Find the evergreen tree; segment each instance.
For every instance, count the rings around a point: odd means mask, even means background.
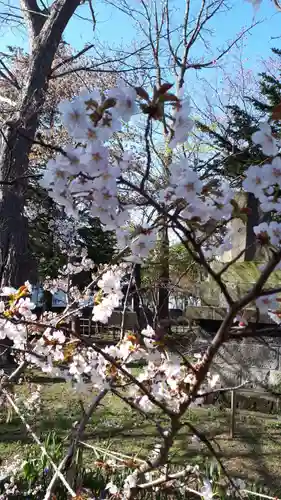
[[[219,131],[208,125],[200,122],[197,123],[198,127],[214,146],[214,149],[217,153],[214,158],[207,161],[204,159],[199,162],[198,168],[204,168],[204,173],[206,177],[216,174],[224,177],[232,181],[234,186],[240,186],[243,179],[243,174],[250,165],[259,164],[267,160],[266,156],[262,152],[260,146],[256,145],[252,142],[251,136],[258,128],[258,123],[263,120],[268,120],[271,116],[273,111],[281,102],[281,82],[278,75],[275,76],[269,73],[264,72],[259,75],[260,79],[259,86],[260,92],[258,96],[244,96],[245,102],[249,104],[248,109],[243,108],[237,104],[226,107],[226,112],[227,120],[224,127],[220,126]],[[280,119],[275,120],[271,123],[274,132],[277,136],[281,136],[281,112]],[[281,66],[281,50],[275,48],[271,50],[280,60],[280,68]]]

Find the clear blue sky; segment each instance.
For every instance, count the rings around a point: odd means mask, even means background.
[[[274,46],[281,47],[281,40],[272,40],[272,37],[281,36],[281,14],[276,11],[271,0],[263,0],[261,8],[255,14],[252,5],[244,0],[232,0],[235,7],[227,13],[216,16],[211,25],[214,32],[211,41],[213,55],[217,53],[216,48],[222,48],[226,46],[227,42],[231,42],[242,29],[250,25],[254,16],[256,21],[263,21],[247,35],[244,45],[243,57],[246,65],[256,71],[260,68],[260,59],[270,57],[270,48]],[[104,3],[100,0],[94,0],[94,5],[97,21],[97,26],[94,34],[91,23],[76,17],[72,19],[66,31],[65,38],[75,49],[81,49],[85,43],[94,42],[97,38],[111,46],[124,44],[129,45],[131,40],[136,38],[135,28],[127,17],[116,9]],[[16,27],[11,28],[3,27],[0,32],[1,37],[0,50],[5,50],[6,45],[19,45],[27,49],[27,42],[24,30]],[[79,8],[77,12],[80,16],[90,18],[87,3]],[[225,64],[231,65],[232,56],[228,55],[224,60]],[[130,0],[133,6],[139,7],[139,0]],[[15,6],[19,5],[19,0],[11,0],[10,3]],[[197,49],[200,55],[204,54],[203,45]],[[194,5],[200,5],[200,0],[193,0]],[[184,4],[184,0],[177,0],[178,5]],[[208,79],[210,74],[216,71],[209,68]],[[179,12],[179,19],[182,17]]]
[[[261,57],[266,57],[269,53],[270,46],[281,44],[281,40],[271,40],[272,36],[281,36],[281,13],[277,13],[271,0],[263,0],[261,7],[255,15],[251,4],[244,0],[233,0],[234,8],[228,13],[217,16],[213,22],[212,27],[215,31],[212,42],[213,46],[221,46],[227,40],[233,39],[237,33],[241,31],[241,28],[246,27],[250,24],[254,16],[256,21],[265,20],[262,24],[253,29],[252,34],[248,35],[246,55],[253,61],[257,60]],[[134,36],[135,32],[134,28],[127,18],[112,7],[100,1],[94,1],[94,7],[96,12],[97,22],[96,35],[94,35],[92,28],[91,23],[75,17],[70,23],[66,32],[66,39],[72,46],[78,49],[82,47],[86,42],[92,42],[96,36],[110,44],[129,43]],[[1,51],[8,45],[26,45],[26,38],[22,29],[15,28],[5,28],[1,30],[2,34],[0,44]],[[89,11],[86,3],[78,9],[77,13],[81,16],[89,18]],[[19,6],[18,0],[11,0],[10,5]],[[132,5],[138,6],[140,0],[131,0]],[[195,4],[201,5],[199,0],[193,0]],[[184,3],[184,0],[177,0],[178,4]],[[4,7],[1,6],[0,11],[4,11]]]
[[[262,21],[246,36],[244,56],[250,66],[254,67],[258,65],[261,58],[267,58],[270,54],[270,48],[273,46],[281,47],[281,13],[278,13],[274,7],[272,0],[263,0],[262,4],[259,10],[255,13],[251,4],[244,0],[232,0],[235,7],[225,14],[221,14],[215,17],[211,25],[214,32],[211,43],[215,54],[216,52],[215,48],[225,46],[227,41],[232,41],[238,33],[249,26],[252,21]],[[110,45],[129,44],[132,39],[135,38],[135,29],[129,19],[112,7],[104,4],[103,2],[93,2],[96,6],[98,25],[97,23],[96,36]],[[92,31],[91,24],[79,19],[73,19],[69,25],[66,35],[69,42],[76,48],[82,47],[86,42],[90,42],[94,39],[94,35]],[[88,10],[86,6],[82,6],[78,12],[87,18]],[[194,5],[200,5],[200,0],[193,0]],[[131,0],[138,8],[139,0]],[[185,4],[184,0],[177,0],[178,4]],[[280,36],[280,40],[273,40],[272,37],[277,37]]]

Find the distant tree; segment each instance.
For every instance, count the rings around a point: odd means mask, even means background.
[[[205,123],[198,121],[197,125],[204,135],[206,142],[208,141],[213,147],[213,153],[208,160],[202,158],[197,167],[203,170],[205,176],[211,176],[218,175],[232,180],[234,185],[240,186],[243,179],[243,174],[250,165],[259,164],[267,160],[266,156],[262,152],[261,148],[252,142],[252,134],[257,131],[259,122],[270,119],[272,113],[281,102],[281,92],[280,73],[272,72],[268,71],[260,73],[259,90],[258,95],[244,95],[245,107],[238,104],[226,106],[224,110],[226,119],[220,126],[214,129],[213,124]],[[281,112],[278,118],[272,125],[275,134],[280,137],[281,135]],[[277,58],[276,65],[281,64],[281,50],[275,48],[271,50]]]

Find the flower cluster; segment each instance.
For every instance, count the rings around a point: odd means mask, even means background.
[[[63,122],[74,142],[79,140],[79,147],[69,146],[53,160],[49,161],[41,182],[43,187],[49,190],[55,201],[63,206],[68,214],[77,216],[81,209],[86,210],[89,215],[99,218],[105,230],[115,230],[118,248],[129,246],[131,251],[130,261],[141,263],[154,247],[156,242],[157,228],[151,226],[144,227],[134,236],[130,228],[130,209],[124,202],[120,203],[120,190],[126,183],[126,178],[133,160],[126,150],[121,158],[110,151],[110,140],[115,133],[121,130],[123,122],[127,121],[138,111],[136,90],[121,84],[114,89],[109,90],[103,95],[95,90],[89,93],[84,91],[72,101],[63,101],[60,106]],[[218,221],[230,219],[233,209],[231,202],[234,194],[227,182],[216,182],[216,186],[204,185],[199,176],[189,165],[185,157],[170,166],[170,178],[167,187],[161,191],[155,201],[165,203],[165,208],[172,217],[176,211],[180,219],[188,223],[203,224],[210,220]],[[190,114],[191,110],[188,99],[181,102],[178,98],[171,128],[173,134],[169,145],[172,149],[178,144],[186,141],[193,124]],[[179,212],[179,202],[181,202],[181,209]]]
[[[246,177],[243,182],[243,187],[245,191],[253,193],[260,202],[261,208],[263,212],[280,212],[281,208],[281,194],[280,189],[281,167],[281,158],[277,156],[280,148],[280,146],[275,138],[273,137],[270,125],[267,123],[262,123],[259,130],[253,134],[252,138],[255,143],[259,145],[265,155],[273,157],[271,163],[264,163],[261,165],[254,165],[249,167],[246,173]]]
[[[116,88],[109,91],[104,96],[96,90],[90,92],[82,91],[80,95],[72,101],[63,101],[59,107],[63,122],[73,140],[83,142],[83,147],[74,147],[70,146],[54,160],[51,160],[48,164],[42,180],[42,185],[51,191],[51,196],[59,203],[64,206],[67,212],[75,216],[82,205],[88,209],[88,213],[94,217],[98,217],[106,229],[115,229],[124,225],[129,219],[129,213],[125,210],[120,210],[117,193],[117,181],[123,170],[127,168],[127,156],[124,154],[125,162],[121,157],[114,161],[110,160],[109,149],[104,143],[110,140],[113,134],[121,129],[123,122],[129,120],[136,111],[136,91],[121,84]]]
[[[93,320],[99,322],[103,323],[107,323],[114,309],[119,306],[120,301],[123,297],[121,286],[122,270],[117,268],[113,268],[108,271],[104,273],[102,277],[97,284],[100,289],[96,296],[94,300],[95,304],[93,311]]]

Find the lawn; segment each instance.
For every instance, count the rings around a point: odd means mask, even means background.
[[[234,439],[229,438],[229,410],[211,406],[190,411],[186,416],[212,443],[228,470],[236,476],[252,481],[259,479],[262,483],[273,488],[276,494],[281,493],[280,463],[281,451],[281,422],[276,415],[265,415],[255,412],[239,411],[237,417],[237,433]],[[114,396],[108,395],[103,401],[88,425],[83,440],[91,445],[108,447],[112,450],[145,459],[157,440],[157,433],[153,424],[135,412]],[[69,384],[59,382],[51,383],[46,379],[42,379],[43,383],[42,396],[43,403],[41,412],[33,422],[33,428],[42,439],[51,430],[55,429],[65,441],[66,448],[69,441],[69,429],[81,417],[81,408],[78,397]],[[2,410],[0,430],[0,458],[4,460],[16,454],[23,455],[24,450],[31,445],[32,440],[15,414],[10,422],[6,423],[6,414]],[[191,441],[191,435],[185,427],[178,436],[171,453],[172,461],[179,464],[186,463],[200,463],[201,465],[210,460],[210,454],[204,445]],[[97,459],[92,450],[85,449],[86,462],[90,465]],[[27,386],[18,386],[17,391],[25,391]],[[87,402],[84,395],[83,400]]]

